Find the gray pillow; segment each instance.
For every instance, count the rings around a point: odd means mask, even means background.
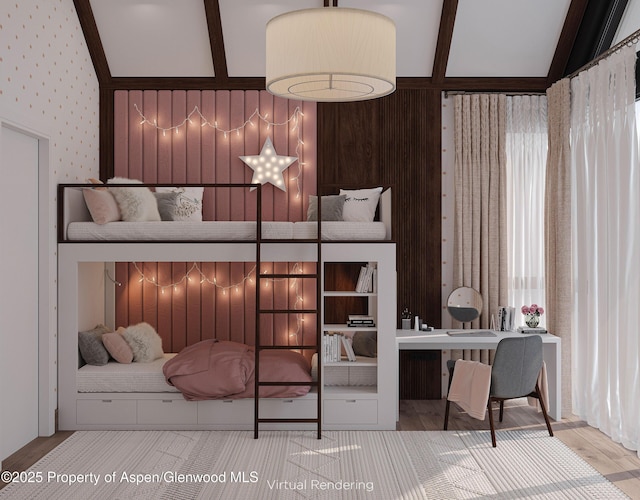
[[[347,195],[333,195],[331,196],[322,196],[321,206],[322,218],[323,221],[343,221],[343,209]],[[317,221],[317,196],[310,195],[309,200],[309,205],[307,215],[307,221]]]
[[[176,210],[178,197],[181,195],[177,192],[164,192],[160,193],[156,192],[154,193],[158,206],[158,210],[162,221],[172,221],[176,220]]]
[[[85,362],[90,365],[105,365],[109,360],[110,356],[103,344],[102,339],[102,334],[113,331],[108,327],[99,323],[94,329],[78,333],[78,344],[81,355]]]
[[[354,352],[357,356],[373,357],[377,357],[377,332],[354,332],[352,345]]]

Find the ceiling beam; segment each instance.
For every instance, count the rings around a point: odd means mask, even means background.
[[[445,79],[439,87],[443,90],[475,91],[482,92],[498,92],[503,91],[509,93],[515,93],[520,92],[525,93],[529,92],[536,93],[545,92],[548,87],[546,77],[506,77],[502,78],[490,77],[450,77]]]
[[[230,77],[222,79],[218,76],[214,78],[204,77],[118,77],[112,78],[108,87],[112,90],[264,90],[266,86],[264,77]]]
[[[224,44],[221,18],[219,4],[219,0],[204,0],[204,4],[207,24],[209,33],[210,45],[213,61],[215,78],[222,83],[228,79],[228,69],[226,57],[226,52]]]
[[[108,85],[111,79],[111,74],[95,20],[89,0],[74,0],[74,4],[87,46],[90,54],[100,87],[104,85]]]
[[[564,72],[574,45],[578,32],[583,21],[589,0],[572,0],[570,5],[568,11],[550,67],[548,74],[548,86],[550,86],[564,76]]]
[[[433,83],[438,83],[444,81],[446,74],[446,70],[449,57],[450,51],[458,4],[458,0],[444,0],[440,22],[437,42],[432,72],[432,79]]]

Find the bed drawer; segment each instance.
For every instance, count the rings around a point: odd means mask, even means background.
[[[197,403],[178,399],[161,399],[157,400],[137,400],[138,418],[137,420],[139,424],[197,424]]]
[[[291,398],[289,399],[262,399],[260,402],[260,418],[315,418],[317,414],[317,400],[313,399],[301,399]]]
[[[253,399],[239,399],[235,400],[219,400],[197,401],[197,424],[220,424],[249,425],[253,424],[254,408]]]
[[[377,400],[367,399],[357,399],[333,400],[324,400],[324,422],[327,424],[377,424]]]
[[[97,399],[86,400],[82,399],[76,401],[77,407],[77,423],[89,425],[94,424],[136,424],[137,409],[135,400]]]

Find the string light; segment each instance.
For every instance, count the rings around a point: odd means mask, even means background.
[[[300,181],[300,177],[302,173],[302,169],[305,163],[301,161],[303,142],[300,137],[300,130],[299,123],[300,117],[304,117],[304,114],[298,105],[287,120],[280,122],[275,122],[268,119],[269,114],[261,114],[258,108],[239,126],[227,129],[220,127],[215,119],[212,123],[205,117],[197,106],[178,124],[167,127],[160,127],[155,119],[152,121],[145,116],[136,103],[133,103],[134,108],[140,116],[140,125],[146,125],[154,127],[157,131],[162,131],[163,137],[169,132],[173,131],[177,134],[180,127],[186,127],[187,123],[194,123],[191,116],[195,115],[200,118],[201,128],[207,126],[223,134],[224,138],[228,139],[231,133],[235,132],[236,137],[240,135],[240,131],[245,129],[249,125],[256,127],[252,120],[257,117],[261,121],[266,124],[268,131],[272,127],[287,126],[292,123],[291,133],[296,132],[296,139],[295,155],[298,159],[298,169],[297,173],[294,177],[290,177],[290,182],[295,180],[297,191],[296,199],[300,199],[301,192]]]
[[[172,288],[174,292],[178,292],[178,286],[185,282],[192,282],[191,274],[198,274],[200,277],[200,284],[207,283],[221,290],[223,295],[227,296],[227,290],[235,289],[236,293],[240,293],[240,287],[246,282],[255,283],[252,277],[256,272],[255,264],[250,271],[238,282],[226,285],[220,285],[215,276],[211,280],[207,277],[195,261],[190,268],[180,279],[168,284],[161,284],[157,282],[155,276],[149,277],[145,275],[136,262],[131,262],[140,276],[138,283],[144,283],[145,282],[155,286],[164,296],[166,288]],[[300,289],[300,281],[297,277],[291,278],[269,278],[265,277],[260,278],[265,281],[265,287],[268,287],[269,282],[282,282],[287,280],[291,280],[290,289],[293,289],[296,297],[293,309],[295,310],[300,309],[303,303],[303,298]],[[290,337],[295,339],[295,343],[299,345],[299,337],[304,319],[302,314],[298,313],[296,316],[296,331],[291,333]],[[303,270],[302,265],[297,262],[293,265],[292,274],[302,274]],[[118,286],[122,286],[122,284],[114,279],[106,272],[107,277]],[[269,271],[263,270],[262,275],[266,275]]]

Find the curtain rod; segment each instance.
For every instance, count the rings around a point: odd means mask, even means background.
[[[449,96],[470,94],[477,95],[492,95],[499,94],[497,95],[516,96],[533,96],[546,95],[546,92],[512,92],[490,91],[482,91],[478,92],[468,91],[444,91],[445,98],[448,98]]]
[[[573,78],[582,72],[587,70],[598,64],[602,60],[614,53],[624,46],[626,45],[631,46],[637,44],[640,39],[640,30],[638,30],[633,33],[612,47],[607,50],[591,61],[587,63],[566,77],[567,78]]]

